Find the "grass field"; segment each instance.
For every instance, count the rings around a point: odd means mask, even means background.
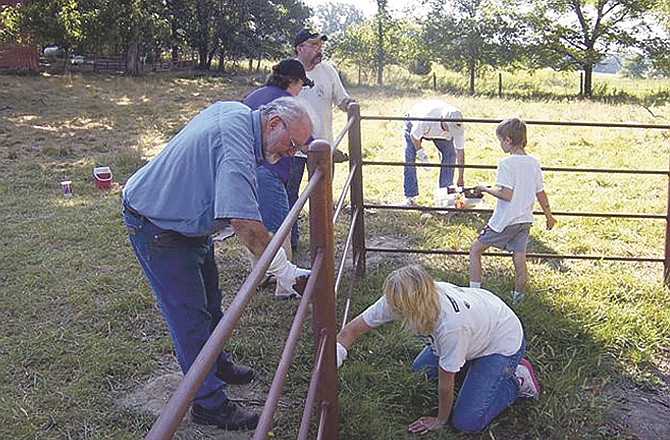
[[[0,372],[0,439],[139,438],[147,433],[155,416],[121,404],[129,392],[175,366],[170,341],[156,305],[125,238],[119,210],[119,186],[105,193],[94,189],[90,172],[96,164],[111,166],[116,183],[122,183],[186,121],[214,99],[238,99],[259,84],[250,76],[183,78],[168,75],[141,79],[75,75],[67,76],[0,76],[0,211],[3,222],[0,275],[3,297],[0,353],[4,367]],[[642,438],[617,409],[624,398],[655,396],[667,405],[670,368],[670,291],[662,284],[662,264],[564,260],[531,262],[528,298],[517,310],[526,327],[528,350],[545,393],[538,402],[518,402],[478,438],[505,439]],[[408,371],[420,345],[393,325],[369,335],[352,349],[346,366],[340,370],[341,439],[405,439],[407,423],[437,407],[435,387]],[[666,170],[668,166],[668,132],[660,130],[576,128],[530,126],[528,150],[546,166]],[[665,221],[559,217],[554,231],[543,231],[539,217],[531,234],[531,252],[662,257],[664,250]],[[666,214],[668,182],[663,176],[547,172],[545,186],[554,211],[635,212]],[[569,99],[503,99],[454,95],[436,95],[463,109],[466,117],[499,118],[515,115],[532,120],[667,123],[670,107],[662,102],[617,104]],[[487,217],[470,213],[452,218],[379,210],[366,216],[367,239],[396,246],[466,250]],[[237,359],[255,366],[260,375],[250,392],[261,396],[267,392],[296,304],[275,302],[266,290],[253,299],[230,344]],[[407,259],[420,261],[436,276],[461,285],[467,282],[467,258],[459,257],[371,255],[367,276],[356,288],[352,314],[362,310],[377,298],[383,277]],[[308,323],[280,407],[274,431],[275,438],[295,438],[311,363],[311,327]],[[401,116],[418,99],[434,96],[432,91],[395,85],[386,89],[351,88],[365,115]],[[364,156],[370,160],[401,161],[401,123],[363,121]],[[402,200],[402,168],[369,166],[363,175],[367,202],[393,204]],[[216,248],[226,303],[249,272],[241,245],[230,239]],[[495,140],[493,124],[469,124],[466,133],[467,163],[494,165],[504,156]],[[509,258],[484,258],[484,286],[508,300],[513,274]],[[422,204],[431,204],[438,171],[419,171]],[[466,170],[466,185],[494,180],[493,171]],[[62,198],[58,182],[72,179],[74,197]],[[647,405],[647,415],[656,416],[660,430],[668,415]],[[466,438],[447,428],[426,438]],[[338,164],[334,186],[341,188],[347,169]],[[180,438],[215,438],[206,429]],[[337,113],[335,127],[344,125],[344,113]],[[426,146],[430,158],[437,161],[436,149]],[[304,263],[310,258],[303,250],[297,258]],[[340,237],[347,225],[336,227]]]

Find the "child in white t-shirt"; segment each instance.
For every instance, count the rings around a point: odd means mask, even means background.
[[[492,217],[471,246],[470,253],[470,287],[480,288],[482,275],[481,258],[485,250],[491,246],[512,252],[515,271],[515,286],[512,295],[513,304],[523,300],[523,290],[527,281],[526,250],[530,228],[533,222],[533,206],[536,198],[546,218],[546,229],[551,230],[555,223],[543,185],[542,173],[538,159],[524,152],[527,143],[526,124],[518,118],[509,118],[500,123],[495,131],[502,149],[510,155],[498,163],[495,187],[478,185],[476,190],[493,195],[498,199]]]

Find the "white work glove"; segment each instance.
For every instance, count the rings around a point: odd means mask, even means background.
[[[280,248],[268,268],[267,273],[275,276],[278,284],[281,288],[289,292],[299,295],[293,287],[298,277],[303,276],[307,277],[311,274],[310,270],[301,268],[297,266],[289,261],[283,248]]]
[[[336,359],[337,357],[336,364],[338,369],[341,367],[348,354],[347,350],[340,342],[336,342]]]
[[[428,164],[429,160],[424,149],[425,148],[421,148],[416,151],[416,155],[419,162],[423,164]],[[430,169],[430,167],[423,167],[426,169]]]

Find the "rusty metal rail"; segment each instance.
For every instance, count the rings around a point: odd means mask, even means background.
[[[664,282],[670,283],[670,167],[661,170],[643,169],[626,169],[567,167],[556,167],[546,166],[541,169],[546,172],[596,173],[662,176],[667,179],[667,199],[664,213],[587,212],[553,211],[554,216],[633,219],[648,220],[665,220],[664,257],[642,256],[537,254],[527,253],[529,257],[537,258],[643,262],[664,262]],[[356,165],[367,166],[426,166],[435,168],[446,167],[454,168],[458,165],[427,164],[363,160],[361,156],[360,120],[377,121],[445,121],[471,123],[498,124],[503,119],[471,118],[418,118],[383,116],[362,116],[358,114],[359,125],[357,133],[349,142],[352,160]],[[651,130],[670,130],[670,125],[628,123],[576,122],[533,120],[525,120],[527,125],[617,128],[627,128]],[[370,252],[393,252],[456,255],[468,255],[469,251],[455,250],[393,249],[378,247],[366,247],[364,234],[355,238],[353,248],[362,253],[361,268],[365,269],[365,253]],[[464,212],[491,213],[491,209],[463,209],[436,207],[411,207],[370,203],[365,203],[362,197],[352,197],[352,205],[361,209],[381,209],[450,212]],[[362,175],[358,180],[354,179],[352,193],[362,194]],[[463,166],[470,169],[496,169],[495,165],[479,165],[473,164]],[[511,254],[498,252],[486,252],[484,256],[507,256]],[[535,211],[533,215],[542,215],[540,211]],[[357,125],[351,127],[356,129]]]

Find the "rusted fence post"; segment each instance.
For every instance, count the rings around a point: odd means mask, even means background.
[[[357,269],[356,275],[364,275],[366,268],[366,256],[365,241],[363,185],[362,160],[361,133],[361,126],[360,107],[358,103],[351,103],[348,108],[348,119],[354,118],[354,122],[349,131],[348,136],[350,163],[350,167],[356,167],[351,184],[350,198],[352,207],[352,213],[358,213],[354,227],[352,252],[354,265]]]
[[[668,178],[667,187],[666,216],[665,241],[664,264],[664,281],[665,285],[670,285],[670,164],[669,162],[667,180]]]
[[[323,172],[323,177],[316,186],[309,203],[310,217],[310,249],[313,262],[319,249],[323,257],[323,269],[319,273],[315,285],[318,286],[312,301],[313,311],[313,322],[316,353],[323,337],[327,338],[319,382],[318,405],[321,411],[319,417],[322,423],[319,429],[325,439],[337,439],[339,430],[338,388],[335,349],[336,326],[334,280],[334,254],[332,214],[333,210],[332,193],[332,164],[331,147],[326,141],[316,140],[309,146],[308,169],[310,178],[318,168]]]

